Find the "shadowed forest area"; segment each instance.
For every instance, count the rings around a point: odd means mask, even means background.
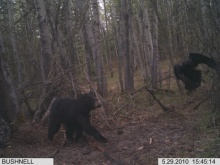
[[[0,5],[0,158],[53,158],[56,165],[80,164],[101,165],[142,165],[157,165],[157,158],[220,158],[220,85],[220,68],[213,69],[212,64],[208,63],[196,65],[197,69],[201,71],[201,83],[193,90],[188,90],[185,83],[189,83],[189,79],[180,74],[181,79],[175,76],[173,67],[177,64],[185,65],[190,53],[200,53],[214,60],[216,67],[220,65],[220,2],[216,0],[181,0],[177,1],[169,0],[90,0],[86,1],[78,0],[1,0]],[[93,110],[89,116],[91,123],[109,142],[101,143],[88,134],[84,133],[83,138],[76,142],[70,143],[65,137],[65,129],[63,125],[52,141],[48,141],[48,129],[47,122],[42,121],[53,99],[65,96],[78,99],[80,94],[89,92],[93,90],[101,104],[100,108]]]

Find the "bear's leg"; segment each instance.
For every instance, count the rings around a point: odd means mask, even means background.
[[[79,126],[77,126],[76,131],[75,141],[78,142],[79,140],[83,135],[83,129]]]
[[[53,136],[58,132],[61,125],[61,122],[53,120],[50,120],[49,118],[48,136],[48,139],[51,140],[53,140]]]
[[[78,122],[80,123],[78,123],[83,130],[88,134],[92,136],[97,140],[103,143],[107,143],[109,141],[103,136],[102,135],[102,134],[91,125],[90,121],[88,116],[86,116],[78,115]]]
[[[66,133],[66,138],[71,142],[73,142],[73,135],[74,129],[75,129],[73,125],[68,124],[64,127],[66,127],[66,131],[65,135]]]

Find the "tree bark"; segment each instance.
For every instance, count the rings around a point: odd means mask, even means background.
[[[86,76],[89,82],[91,81],[92,75],[92,67],[93,55],[91,47],[92,44],[91,43],[89,40],[90,39],[88,35],[88,28],[87,21],[89,21],[88,19],[89,15],[88,17],[89,12],[87,4],[88,6],[88,4],[82,1],[77,0],[76,2],[77,10],[78,11],[77,16],[79,16],[85,14],[84,18],[82,22],[81,34],[84,45],[85,51],[86,70]],[[86,10],[85,12],[84,14],[84,10]]]
[[[151,78],[152,78],[151,80],[152,88],[156,88],[155,89],[157,88],[158,70],[159,60],[158,43],[158,16],[157,16],[155,11],[153,11],[153,16],[152,29],[152,33],[153,49],[153,54],[151,68]]]
[[[12,80],[10,75],[9,68],[6,62],[5,63],[3,43],[2,41],[1,34],[0,35],[0,147],[7,143],[11,136],[11,129],[10,127],[14,126],[18,112],[19,112],[18,97]]]
[[[134,88],[134,77],[133,72],[134,74],[133,67],[133,54],[131,54],[130,41],[130,37],[131,19],[131,13],[130,13],[132,9],[131,6],[131,1],[129,0],[122,0],[120,1],[121,3],[121,18],[122,24],[121,28],[122,40],[122,48],[124,59],[124,80],[125,90],[133,90]]]
[[[145,1],[143,0],[142,0],[139,9],[140,10],[139,13],[140,13],[139,18],[139,23],[138,21],[140,31],[139,33],[140,39],[139,39],[142,44],[140,44],[141,46],[142,57],[142,61],[144,68],[144,78],[148,80],[149,83],[150,81],[151,76],[150,71],[151,62],[153,55],[153,47],[152,38],[150,21],[148,9]],[[147,82],[146,80],[145,82]]]
[[[117,16],[121,14],[119,14],[117,15],[115,7],[113,7],[111,11],[112,16],[114,19],[112,21],[113,26],[112,30],[113,28],[115,35],[114,44],[115,48],[115,52],[118,60],[118,75],[119,81],[121,92],[125,91],[124,90],[123,76],[122,72],[123,68],[123,62],[122,47],[121,30],[120,26],[122,23],[122,21],[119,21],[119,16]]]
[[[100,34],[100,23],[99,16],[98,1],[96,0],[91,0],[91,3],[93,15],[92,19],[93,19],[94,38],[95,42],[93,46],[94,48],[96,69],[97,77],[97,91],[98,91],[100,95],[104,96],[107,95],[107,82],[106,78],[104,74],[103,66],[103,62],[101,54]]]
[[[174,59],[173,61],[174,56],[175,46],[174,47],[172,42],[173,40],[172,31],[174,31],[174,22],[172,18],[172,15],[171,10],[168,9],[166,14],[168,19],[167,25],[166,27],[168,32],[167,35],[168,35],[167,40],[168,56],[169,54],[168,58],[169,56],[170,63],[173,69],[174,65]],[[179,91],[181,91],[181,87],[179,81],[175,78]],[[172,5],[167,2],[167,6],[168,4],[172,10]],[[170,78],[169,80],[169,89],[170,87]]]
[[[3,44],[1,36],[1,33],[0,36],[0,117],[2,118],[9,123],[13,123],[16,119],[16,116],[19,111],[18,98],[15,88],[14,84],[11,78],[11,74],[9,70],[8,64],[5,61]]]
[[[46,108],[49,106],[51,99],[49,96],[50,96],[51,84],[49,84],[49,74],[51,66],[51,57],[52,53],[51,48],[51,43],[49,29],[47,23],[47,17],[45,4],[44,0],[36,0],[36,7],[38,15],[39,28],[40,34],[41,51],[42,59],[42,67],[41,69],[45,87],[44,88],[43,93],[41,97],[38,109],[35,114],[34,119],[34,121],[40,121],[40,117],[41,118],[43,113],[45,110],[43,107],[44,104]]]
[[[66,37],[67,43],[67,54],[69,58],[69,65],[75,67],[77,63],[77,52],[74,44],[75,42],[75,36],[73,28],[73,23],[71,21],[71,9],[70,11],[71,5],[70,0],[64,0],[63,7],[64,16],[65,20]],[[75,69],[72,69],[69,76],[70,76],[70,80],[72,85],[72,89],[74,92],[75,98],[77,97],[77,93],[79,93],[79,91],[75,84],[77,81],[77,79],[75,77]]]
[[[19,83],[22,83],[22,76],[21,61],[17,48],[17,43],[16,38],[14,32],[15,31],[14,24],[12,9],[12,2],[11,0],[7,0],[8,14],[9,24],[11,45],[12,44],[13,55],[15,62],[17,70],[17,79]]]
[[[113,72],[112,63],[112,59],[111,54],[110,45],[108,41],[108,39],[110,38],[106,37],[110,31],[109,32],[109,27],[107,14],[106,7],[106,0],[103,0],[104,10],[105,20],[105,24],[106,30],[105,28],[101,28],[103,29],[103,33],[105,40],[105,49],[107,62],[108,66],[111,76],[112,78],[113,76]]]

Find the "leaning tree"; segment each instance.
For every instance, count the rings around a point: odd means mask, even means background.
[[[10,139],[11,133],[11,127],[14,125],[19,108],[18,107],[18,101],[14,86],[10,74],[7,63],[5,62],[4,57],[5,57],[3,44],[1,36],[1,33],[0,36],[0,146],[4,145]]]

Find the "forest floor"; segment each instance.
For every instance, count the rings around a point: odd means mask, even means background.
[[[113,94],[106,99],[105,109],[99,108],[92,113],[92,124],[107,138],[109,142],[105,144],[100,143],[95,141],[92,137],[85,135],[85,139],[70,144],[64,140],[64,131],[62,128],[51,143],[47,138],[47,128],[42,126],[37,127],[27,123],[20,127],[19,131],[16,136],[11,139],[6,148],[0,150],[0,157],[33,158],[44,158],[53,157],[56,165],[68,165],[72,164],[77,165],[157,165],[157,158],[164,158],[171,157],[175,158],[192,157],[220,157],[220,131],[219,127],[214,127],[210,124],[211,110],[211,103],[208,99],[206,88],[200,87],[198,91],[191,94],[176,92],[170,93],[166,91],[162,91],[155,94],[160,101],[172,110],[168,112],[164,112],[161,108],[146,91],[142,90],[134,94],[129,93],[118,95]]]

